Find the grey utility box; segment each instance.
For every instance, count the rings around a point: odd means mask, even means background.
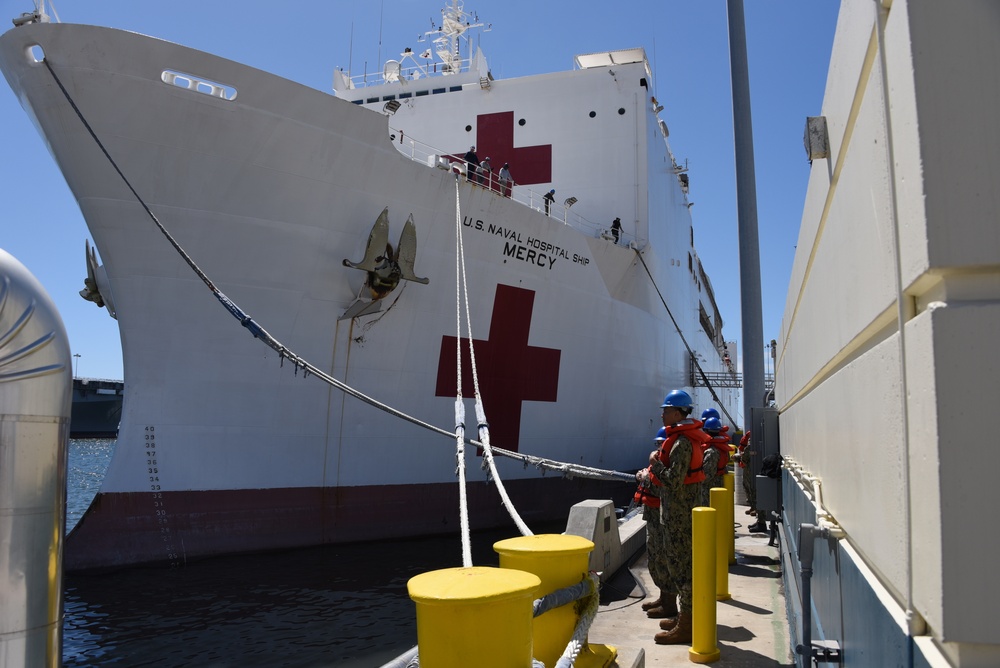
[[[780,456],[780,444],[777,409],[768,407],[751,407],[752,445],[758,455],[754,458],[756,497],[756,509],[766,514],[757,516],[767,519],[773,519],[772,511],[780,516],[782,506],[780,469],[777,477],[762,476],[761,465],[771,455]]]

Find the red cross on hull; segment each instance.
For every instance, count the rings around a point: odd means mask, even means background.
[[[491,444],[514,451],[518,451],[522,401],[556,402],[561,350],[529,346],[528,341],[535,291],[498,284],[494,304],[488,340],[473,339],[481,394],[490,428]],[[456,337],[444,335],[441,344],[435,396],[454,396],[456,387]],[[468,397],[475,396],[467,339],[462,339],[462,395]],[[475,426],[467,421],[467,431],[471,437],[476,433]]]

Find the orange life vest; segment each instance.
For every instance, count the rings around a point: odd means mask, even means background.
[[[712,437],[708,445],[709,447],[713,447],[719,451],[720,455],[717,467],[716,475],[724,475],[729,462],[730,452],[729,438],[722,433]]]
[[[701,428],[703,424],[701,420],[687,419],[679,423],[666,427],[667,438],[660,447],[659,458],[664,465],[669,468],[669,452],[679,436],[683,435],[689,439],[692,444],[692,454],[687,473],[682,484],[696,484],[704,481],[705,475],[702,470],[704,450],[702,446],[711,439]]]
[[[634,495],[634,501],[638,504],[640,503],[650,508],[659,508],[660,504],[660,497],[652,487],[663,485],[658,478],[648,469],[649,475],[650,485],[639,485]]]
[[[745,450],[748,446],[750,442],[751,437],[751,433],[748,429],[744,434],[740,440],[738,449],[741,456],[739,464],[739,468],[745,468],[746,464],[742,456]]]

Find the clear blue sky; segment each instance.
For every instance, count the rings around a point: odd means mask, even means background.
[[[722,0],[648,0],[636,2],[547,2],[508,0],[502,3],[468,0],[465,7],[493,26],[480,40],[496,79],[571,69],[575,54],[644,46],[654,71],[654,93],[666,109],[660,115],[669,125],[671,148],[679,161],[689,161],[696,245],[716,291],[727,340],[741,339],[734,149],[726,1]],[[429,29],[431,17],[439,23],[444,0],[385,0],[301,2],[158,0],[57,0],[55,8],[62,21],[110,26],[144,33],[231,58],[322,90],[331,90],[333,69],[353,64],[354,74],[398,55],[406,46],[417,50],[417,35]],[[762,281],[764,342],[778,337],[809,173],[802,141],[806,117],[820,113],[839,0],[745,0],[752,106]],[[118,328],[105,311],[78,297],[86,272],[83,243],[90,236],[76,204],[42,141],[6,84],[0,84],[0,127],[4,129],[0,165],[0,246],[24,263],[52,296],[64,320],[81,377],[123,378]],[[0,26],[34,7],[30,0],[0,0]]]

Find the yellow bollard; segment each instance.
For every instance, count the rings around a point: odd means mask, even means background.
[[[579,583],[588,574],[589,556],[595,547],[593,542],[579,536],[558,534],[542,534],[502,540],[494,544],[494,550],[500,555],[500,568],[511,568],[535,574],[541,579],[541,586],[537,596],[541,597],[559,589]],[[548,666],[554,666],[574,634],[578,618],[574,605],[566,605],[549,611],[534,619],[533,643],[534,657]],[[610,646],[589,644],[580,653],[574,665],[578,668],[602,667],[611,665],[617,656],[617,650]]]
[[[715,582],[716,600],[724,600],[732,598],[728,588],[728,548],[725,517],[726,503],[729,497],[726,488],[715,488],[710,489],[710,506],[716,510],[716,550],[715,567],[716,577]]]
[[[416,605],[418,646],[421,665],[439,668],[464,668],[471,665],[495,668],[514,666],[530,666],[532,657],[532,621],[533,601],[542,583],[536,575],[517,570],[479,567],[439,569],[415,576],[407,582],[408,593]]]
[[[723,476],[723,484],[728,493],[728,499],[726,505],[727,529],[727,542],[728,564],[736,564],[735,541],[735,474],[728,472]]]
[[[717,624],[715,587],[716,531],[717,511],[712,508],[699,507],[692,510],[692,543],[693,547],[692,562],[692,645],[689,651],[689,659],[695,663],[710,663],[720,659],[720,651],[717,646]]]

